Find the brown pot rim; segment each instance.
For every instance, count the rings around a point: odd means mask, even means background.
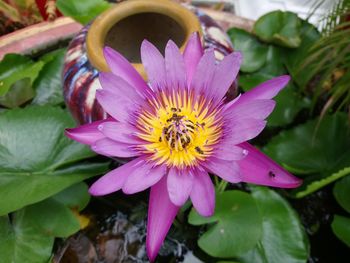
[[[186,8],[176,3],[169,0],[127,0],[129,1],[122,2],[104,12],[95,19],[91,25],[88,32],[86,41],[87,53],[89,59],[92,65],[100,71],[110,71],[103,55],[104,41],[110,29],[119,21],[131,15],[142,13],[157,13],[166,15],[173,19],[184,29],[186,37],[184,43],[180,48],[182,52],[190,36],[193,32],[198,32],[202,36],[201,28],[199,20],[196,15]],[[141,63],[133,63],[134,68],[146,79],[145,69]]]

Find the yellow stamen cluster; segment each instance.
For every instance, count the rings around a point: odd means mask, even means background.
[[[220,120],[217,115],[217,110],[213,110],[209,111],[209,104],[202,98],[194,99],[194,96],[185,91],[179,92],[174,91],[170,96],[163,92],[158,93],[156,97],[149,100],[149,109],[142,112],[138,119],[137,125],[140,131],[137,135],[147,142],[140,150],[147,154],[150,154],[152,160],[159,164],[165,164],[172,167],[182,168],[195,165],[198,161],[202,161],[212,154],[213,147],[221,135]]]

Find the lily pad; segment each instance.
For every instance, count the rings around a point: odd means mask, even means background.
[[[106,1],[102,0],[87,0],[83,1],[69,0],[57,0],[56,3],[57,8],[66,16],[70,16],[75,20],[83,24],[87,24],[93,19],[101,13],[111,7],[111,4]]]
[[[32,87],[31,83],[31,79],[28,77],[16,81],[11,88],[5,95],[0,97],[0,105],[4,106],[8,108],[14,108],[19,106],[30,100],[34,97],[35,93]]]
[[[254,36],[242,29],[236,28],[230,28],[227,32],[231,40],[236,51],[241,51],[243,55],[243,61],[239,70],[246,73],[250,73],[258,70],[264,65],[266,61],[266,57],[268,49],[266,45],[262,43]]]
[[[66,111],[59,108],[49,107],[41,107],[37,106],[23,109],[8,110],[0,115],[0,216],[21,208],[27,205],[35,203],[45,199],[78,182],[90,177],[103,173],[107,170],[107,164],[90,162],[88,163],[77,162],[95,155],[89,148],[73,141],[65,137],[64,132],[65,128],[74,126],[74,122]]]
[[[350,218],[345,217],[337,215],[335,215],[331,227],[332,225],[332,229],[335,235],[348,246],[350,247]]]
[[[350,167],[350,129],[348,120],[346,114],[339,112],[336,114],[324,117],[319,126],[317,126],[318,120],[311,120],[306,123],[292,129],[283,131],[272,139],[270,141],[264,149],[267,154],[273,159],[282,164],[288,169],[293,172],[301,174],[307,174],[318,173],[323,178],[337,172],[346,167]]]
[[[215,214],[211,217],[205,218],[201,216],[193,209],[191,211],[189,217],[189,223],[195,225],[200,225],[209,223],[213,223],[203,235],[198,239],[198,246],[211,256],[225,258],[230,258],[241,254],[253,248],[257,243],[261,236],[261,230],[262,222],[254,200],[249,194],[241,191],[227,191],[223,193],[217,194]]]
[[[262,231],[262,236],[259,242],[255,248],[247,253],[239,257],[240,262],[245,263],[261,263],[265,262],[274,263],[280,263],[282,258],[284,263],[304,263],[307,261],[309,253],[309,246],[307,238],[296,212],[292,208],[287,201],[274,191],[264,187],[252,187],[252,194],[257,204],[259,211],[263,218]]]
[[[37,76],[44,64],[45,63],[41,61],[35,62],[28,57],[16,54],[7,54],[0,63],[0,96],[4,96],[10,89],[14,83],[15,83],[19,80],[26,78],[30,78],[31,84]]]
[[[260,17],[256,22],[252,31],[263,41],[291,48],[296,48],[301,44],[300,31],[301,24],[301,20],[296,14],[291,12],[274,11]]]
[[[350,176],[348,176],[338,181],[335,185],[333,189],[333,193],[338,203],[349,213],[350,213]]]

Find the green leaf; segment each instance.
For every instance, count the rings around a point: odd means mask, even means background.
[[[302,20],[301,35],[300,34],[302,42],[299,47],[295,49],[289,49],[284,52],[284,62],[289,72],[297,84],[301,87],[305,87],[308,82],[314,74],[313,70],[314,66],[311,64],[305,67],[300,63],[304,63],[305,59],[309,56],[311,47],[316,43],[316,41],[320,39],[320,34],[316,28],[311,24],[306,21]]]
[[[286,47],[295,48],[299,46],[301,42],[300,33],[301,21],[296,14],[290,12],[274,11],[260,17],[256,22],[254,26],[253,31],[260,39],[268,43],[272,43]]]
[[[333,193],[337,201],[346,211],[350,213],[350,176],[347,176],[341,180],[337,181],[333,189]],[[350,167],[348,167],[348,174],[350,174]]]
[[[17,81],[13,84],[11,89],[3,96],[0,97],[0,105],[4,106],[8,108],[14,108],[19,106],[30,100],[34,97],[35,93],[32,87],[31,82],[31,78],[27,77]]]
[[[107,164],[103,163],[76,163],[76,162],[95,155],[89,148],[73,141],[65,137],[64,132],[65,128],[74,126],[74,122],[66,111],[59,108],[49,107],[40,107],[36,106],[23,109],[8,110],[0,115],[0,215],[3,215],[27,205],[40,201],[60,191],[69,186],[85,179],[102,173],[107,170]]]
[[[46,105],[44,104],[53,105],[57,105],[63,103],[62,86],[62,82],[61,77],[64,59],[65,50],[59,50],[61,51],[54,54],[51,60],[47,62],[42,69],[33,84],[33,86],[36,91],[36,95],[33,100],[31,104],[42,105]],[[47,56],[46,59],[50,59]]]
[[[51,255],[51,252],[54,241],[54,237],[45,235],[40,232],[30,224],[30,219],[23,209],[13,214],[11,223],[7,216],[0,217],[0,252],[1,256],[0,261],[2,263],[6,263],[10,262],[15,263],[20,263],[24,262],[29,263],[47,263]]]
[[[348,246],[350,247],[350,218],[344,217],[343,216],[335,215],[331,226],[334,233],[338,238]]]
[[[227,32],[234,46],[236,51],[241,51],[243,55],[243,61],[240,68],[242,72],[250,73],[258,70],[265,64],[267,52],[268,51],[267,46],[263,44],[255,37],[249,33],[241,29],[237,28],[231,28]]]
[[[0,96],[3,96],[9,91],[13,84],[19,80],[26,78],[30,78],[31,82],[32,83],[45,63],[41,61],[34,62],[27,57],[21,55],[15,54],[7,54],[0,63]]]
[[[68,0],[57,0],[56,3],[57,8],[66,16],[70,16],[75,20],[83,24],[87,24],[89,22],[101,13],[111,7],[111,4],[103,0],[88,0],[84,1]]]
[[[317,126],[318,120],[311,120],[306,123],[292,129],[283,131],[272,139],[270,141],[264,149],[269,156],[276,161],[286,166],[289,170],[307,174],[318,173],[325,177],[337,172],[346,167],[350,167],[350,129],[347,115],[343,113],[336,113],[336,114],[324,117],[319,126]]]
[[[225,258],[235,257],[235,256],[247,251],[255,246],[261,235],[261,220],[254,199],[247,193],[240,191],[225,191],[227,192],[217,194],[215,214],[209,218],[203,218],[193,209],[191,210],[188,222],[195,225],[209,223],[215,223],[198,239],[198,246],[211,256]]]
[[[261,240],[255,248],[239,258],[242,263],[258,263],[263,262],[276,263],[280,263],[282,258],[284,263],[304,263],[307,261],[309,252],[309,246],[307,238],[302,226],[296,213],[285,199],[284,199],[274,191],[264,187],[252,187],[252,194],[256,201],[259,210],[263,218],[263,227]]]

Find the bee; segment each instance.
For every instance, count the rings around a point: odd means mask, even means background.
[[[204,153],[201,148],[197,146],[198,147],[195,147],[196,152],[200,154],[204,154]]]

